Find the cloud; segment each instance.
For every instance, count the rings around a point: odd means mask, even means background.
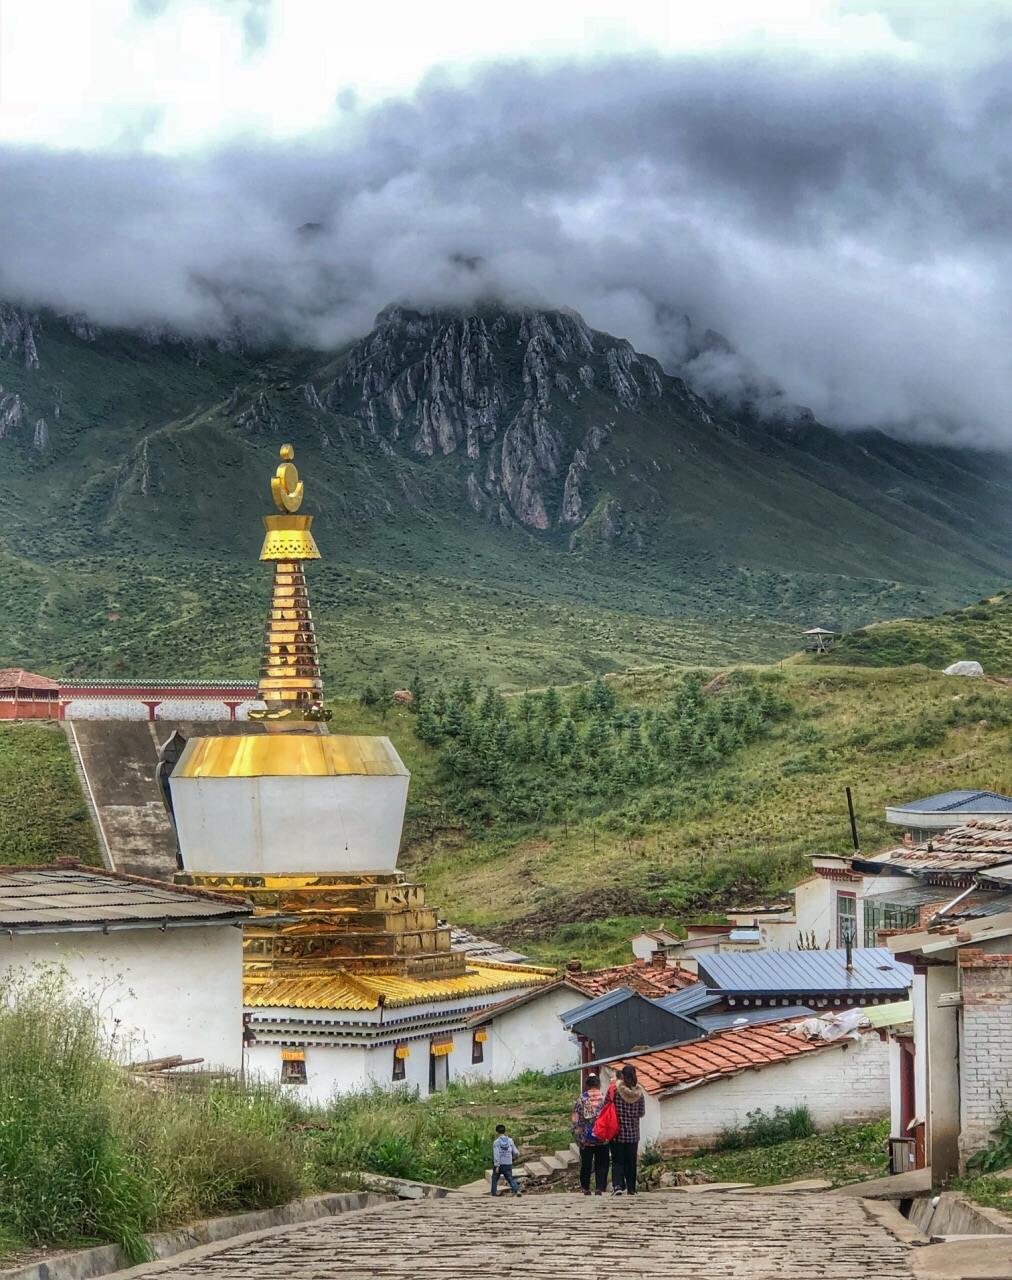
[[[801,54],[726,54],[668,57],[635,56],[569,64],[493,64],[467,76],[431,74],[413,98],[365,110],[344,99],[330,130],[296,142],[240,146],[184,157],[0,149],[0,296],[89,315],[104,324],[169,326],[193,334],[242,328],[330,347],[367,330],[377,310],[391,301],[460,306],[495,295],[510,303],[576,307],[593,326],[621,334],[712,393],[779,398],[770,379],[823,420],[843,428],[872,424],[949,440],[1011,443],[1006,405],[1012,402],[1012,321],[1006,301],[1012,278],[1009,189],[1012,166],[1012,111],[1007,64],[975,58],[948,67],[936,57],[819,59]],[[700,336],[710,327],[725,336],[742,357]],[[265,8],[254,4],[251,40],[262,39]]]

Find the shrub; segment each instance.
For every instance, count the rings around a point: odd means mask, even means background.
[[[718,1151],[732,1151],[758,1147],[770,1147],[786,1141],[809,1137],[814,1133],[814,1126],[810,1112],[806,1104],[789,1108],[776,1107],[771,1115],[759,1109],[747,1113],[745,1125],[728,1128],[722,1131],[715,1148]]]

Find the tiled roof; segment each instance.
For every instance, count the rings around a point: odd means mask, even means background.
[[[698,1085],[708,1081],[732,1075],[749,1068],[758,1069],[846,1044],[846,1039],[830,1042],[819,1040],[809,1041],[800,1036],[786,1035],[780,1022],[775,1026],[765,1025],[749,1026],[712,1035],[707,1039],[659,1050],[632,1058],[641,1085],[649,1094],[659,1094],[678,1086]],[[615,1066],[625,1059],[615,1059]]]
[[[668,994],[694,984],[696,980],[695,975],[685,970],[669,966],[660,967],[643,963],[634,963],[601,969],[572,972],[567,969],[565,975],[568,980],[590,996],[596,996],[623,986],[629,987],[643,995],[654,998]]]
[[[752,954],[735,953],[701,956],[698,961],[699,977],[711,987],[732,994],[762,993],[800,995],[811,993],[848,995],[859,992],[905,995],[913,977],[912,967],[901,963],[886,948],[853,948],[852,967],[848,971],[846,950],[782,951],[760,952]]]
[[[500,963],[515,964],[524,963],[526,956],[491,940],[476,935],[461,927],[453,926],[451,930],[451,949],[463,953],[475,961],[490,960]]]
[[[39,867],[0,867],[0,930],[13,932],[87,928],[102,929],[104,925],[147,924],[238,919],[251,915],[253,909],[234,897],[89,868],[57,864]]]
[[[19,668],[0,669],[0,689],[7,690],[20,688],[58,693],[60,687],[59,683],[46,677],[34,674]]]
[[[960,811],[978,813],[1012,814],[1012,797],[988,790],[954,790],[918,800],[892,806],[890,808],[903,813],[959,813]]]
[[[288,1008],[334,1010],[373,1010],[380,1006],[382,994],[387,1009],[550,984],[552,975],[542,969],[516,966],[485,966],[475,964],[462,975],[445,979],[417,979],[386,975],[356,975],[345,971],[305,976],[247,976],[244,982],[244,1004],[252,1008]]]
[[[1012,819],[989,818],[970,820],[961,826],[940,832],[929,841],[911,846],[901,845],[865,858],[852,858],[852,866],[870,864],[877,867],[884,865],[917,872],[935,871],[949,873],[970,872],[1012,861]]]

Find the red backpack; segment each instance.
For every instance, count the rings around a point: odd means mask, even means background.
[[[615,1083],[611,1083],[605,1100],[598,1114],[592,1130],[592,1137],[599,1142],[610,1142],[616,1138],[619,1132],[620,1125],[614,1101]]]

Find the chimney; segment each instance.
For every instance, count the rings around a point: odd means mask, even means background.
[[[566,965],[566,973],[580,973],[582,970],[582,961],[578,958],[572,958]]]
[[[913,837],[911,831],[904,832],[903,841],[904,846],[911,849],[913,845]]]
[[[659,948],[651,954],[651,963],[653,968],[658,969],[667,969],[667,957],[663,948]]]

